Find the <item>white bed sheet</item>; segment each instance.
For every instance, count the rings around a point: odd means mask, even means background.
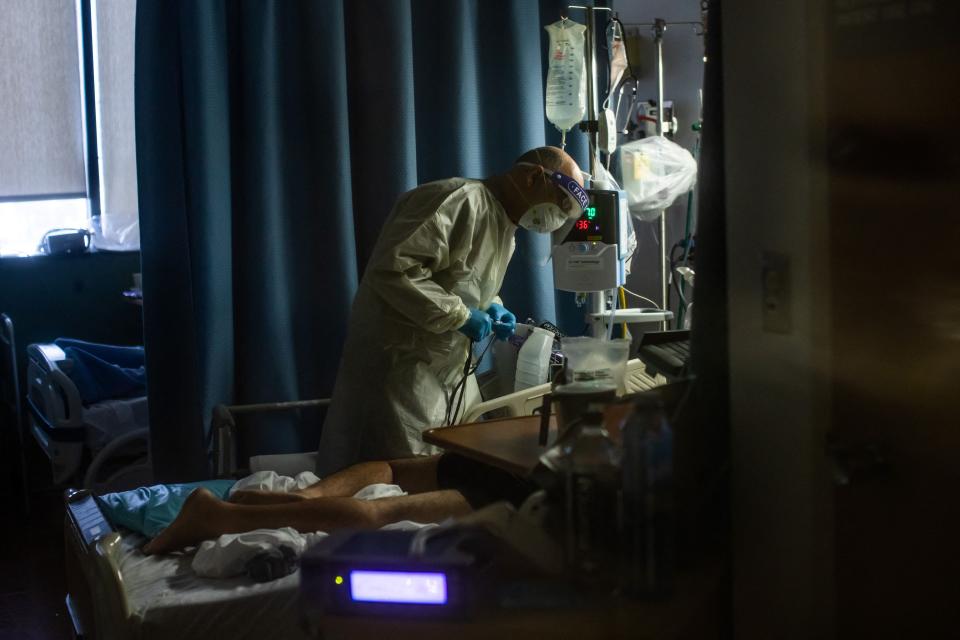
[[[86,429],[86,444],[91,451],[98,452],[111,441],[120,436],[138,429],[147,428],[149,424],[148,404],[146,396],[132,398],[105,400],[91,405],[83,409],[82,419]]]
[[[205,578],[198,576],[192,567],[196,550],[174,555],[148,556],[139,551],[148,539],[138,533],[122,532],[119,565],[125,591],[136,630],[134,637],[144,640],[176,638],[180,640],[205,640],[220,638],[260,640],[271,639],[297,640],[310,638],[301,627],[301,612],[299,588],[300,571],[267,583],[257,583],[245,576],[226,578]],[[291,479],[268,472],[260,472],[242,480],[234,488],[263,488],[286,491],[296,487],[300,478]],[[403,492],[393,485],[372,485],[355,494],[358,499],[374,499]],[[384,527],[409,529],[431,526],[403,520]],[[223,546],[232,536],[222,536],[217,541],[203,543],[206,553],[216,553],[212,546]],[[319,533],[307,536],[313,541],[325,534]]]
[[[136,637],[146,640],[173,638],[184,640],[219,638],[262,640],[266,638],[288,638],[295,640],[309,637],[300,629],[299,571],[275,581],[257,584],[248,578],[211,579],[199,578],[191,568],[192,555],[145,556],[139,549],[147,540],[138,534],[128,533],[122,536],[121,572],[132,616],[138,631]]]

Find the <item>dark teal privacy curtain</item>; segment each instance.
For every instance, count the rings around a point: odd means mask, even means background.
[[[185,480],[210,474],[207,427],[213,405],[328,397],[332,389],[354,292],[381,226],[397,196],[418,184],[450,176],[482,177],[505,169],[525,149],[560,140],[543,115],[546,37],[542,26],[559,18],[561,3],[531,0],[155,1],[138,2],[136,42],[136,123],[146,347],[154,464],[160,480]],[[517,250],[502,296],[519,317],[556,320],[556,299],[546,258],[549,240],[519,232]],[[249,453],[288,452],[315,448],[320,424],[299,432],[292,424],[275,421],[253,433]],[[568,148],[578,160],[586,160],[581,134]]]

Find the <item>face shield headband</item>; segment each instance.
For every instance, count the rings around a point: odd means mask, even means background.
[[[523,162],[518,164],[541,167],[552,182],[571,198],[580,215],[589,206],[589,197],[586,191],[575,179],[560,172],[551,170],[534,163]]]

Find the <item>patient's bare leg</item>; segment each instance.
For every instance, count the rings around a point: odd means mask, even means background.
[[[303,500],[299,502],[267,505],[248,505],[223,502],[206,489],[199,488],[188,497],[175,521],[142,549],[149,554],[171,552],[228,533],[238,533],[261,528],[291,527],[301,532],[328,531],[346,527],[370,529],[401,520],[411,520],[419,522],[434,522],[468,513],[472,510],[460,492],[449,490],[367,501],[344,497],[322,497]]]
[[[294,492],[304,497],[310,498],[325,497],[350,497],[366,486],[379,483],[394,484],[392,469],[387,461],[375,461],[355,464],[330,475],[310,486]]]
[[[257,505],[289,503],[303,501],[305,497],[293,492],[274,492],[257,489],[242,489],[234,492],[229,496],[229,501],[236,504]]]
[[[350,497],[368,485],[379,483],[399,485],[404,491],[412,494],[438,490],[436,475],[437,463],[440,456],[429,456],[360,463],[349,467],[331,475],[317,483],[295,493],[308,497]]]

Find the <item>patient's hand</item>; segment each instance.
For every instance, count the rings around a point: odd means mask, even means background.
[[[295,493],[272,492],[268,491],[251,489],[249,490],[240,490],[236,491],[230,496],[229,501],[236,504],[257,505],[276,504],[296,502],[306,499],[306,496]]]

